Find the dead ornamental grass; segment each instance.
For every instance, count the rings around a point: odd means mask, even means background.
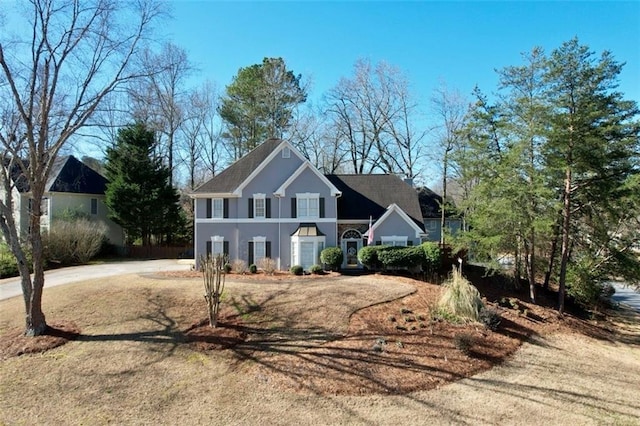
[[[320,366],[318,352],[344,343],[333,338],[341,334],[366,336],[367,330],[390,327],[385,306],[395,312],[417,306],[430,296],[423,292],[359,311],[362,307],[407,295],[415,289],[411,281],[372,277],[340,279],[324,282],[229,283],[229,304],[240,308],[242,322],[255,329],[268,325],[267,351],[196,351],[184,341],[183,331],[192,325],[195,318],[206,317],[202,286],[199,280],[156,279],[129,276],[45,289],[44,308],[50,322],[59,319],[76,323],[81,329],[81,338],[42,354],[19,356],[0,362],[0,424],[395,424],[639,424],[640,408],[637,397],[640,391],[640,356],[637,326],[626,317],[623,331],[617,340],[598,340],[574,334],[556,334],[527,344],[503,365],[433,391],[420,391],[402,395],[333,396],[316,392],[310,384],[321,386],[323,381],[305,378],[305,392],[296,392],[287,380],[295,380],[294,362]],[[0,302],[0,336],[13,327],[21,327],[23,315],[20,297]],[[327,370],[307,371],[302,374],[320,375],[354,367],[345,357]],[[386,335],[387,350],[407,355],[395,342],[397,337]],[[417,350],[404,334],[396,336],[412,350]],[[259,344],[264,335],[253,334],[247,343]],[[360,339],[369,345],[374,335]],[[279,374],[278,367],[291,369]],[[373,367],[370,377],[377,377]]]

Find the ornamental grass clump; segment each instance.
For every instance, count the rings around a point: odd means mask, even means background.
[[[443,284],[444,291],[439,301],[439,308],[444,310],[458,317],[474,321],[478,321],[480,312],[483,307],[482,299],[478,290],[466,279],[458,269],[454,267],[452,277]]]

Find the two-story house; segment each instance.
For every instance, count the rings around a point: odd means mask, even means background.
[[[206,253],[228,255],[230,260],[240,259],[252,264],[266,257],[276,260],[278,269],[284,270],[293,265],[302,265],[305,269],[320,263],[319,256],[324,247],[341,245],[346,254],[344,267],[358,267],[356,254],[358,249],[367,244],[369,233],[373,234],[375,243],[402,245],[419,244],[425,237],[417,194],[413,188],[395,175],[323,175],[289,142],[277,139],[269,139],[193,192],[195,217],[194,250],[196,261]]]

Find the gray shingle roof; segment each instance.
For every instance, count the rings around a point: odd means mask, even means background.
[[[342,192],[342,197],[338,199],[338,218],[345,220],[367,220],[371,215],[375,220],[384,214],[389,205],[395,203],[423,229],[422,216],[417,191],[397,176],[385,174],[373,175],[359,174],[361,175],[327,175],[328,179]]]
[[[279,145],[283,142],[281,139],[268,139],[260,145],[217,175],[193,191],[195,194],[200,193],[228,193],[232,192],[246,180],[249,176],[273,151]]]

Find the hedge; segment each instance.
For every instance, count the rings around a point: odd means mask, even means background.
[[[421,267],[425,271],[434,271],[440,267],[441,257],[441,250],[437,244],[428,242],[417,246],[400,247],[386,246],[371,246],[363,247],[358,253],[358,260],[365,266],[370,269],[405,268],[412,268]]]

